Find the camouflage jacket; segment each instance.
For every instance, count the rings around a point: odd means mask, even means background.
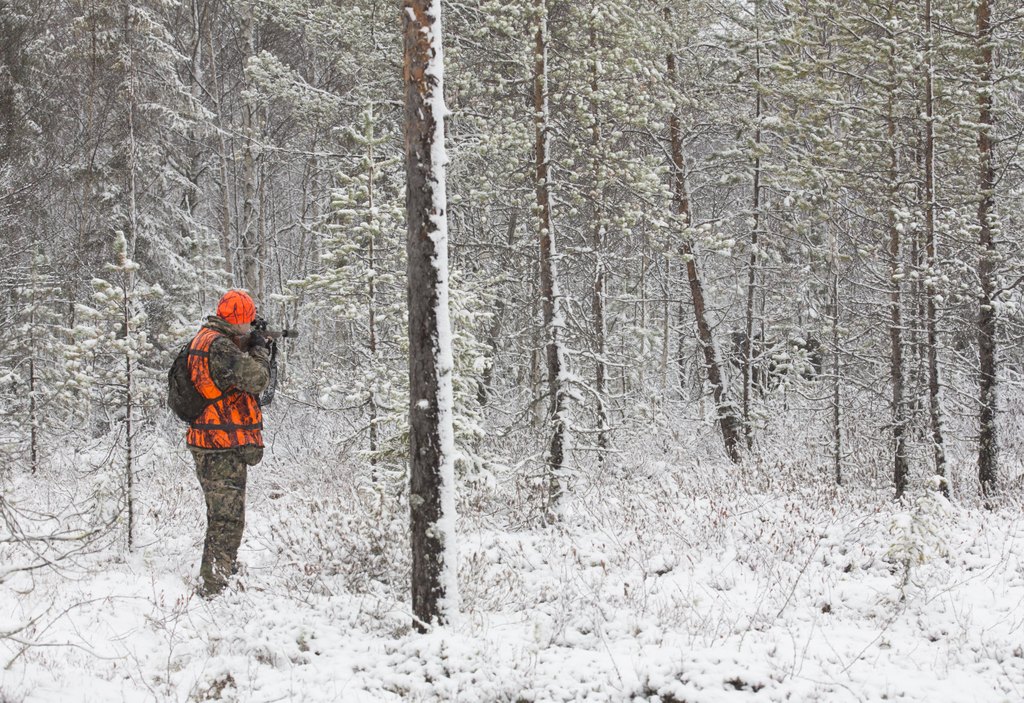
[[[234,388],[256,395],[262,392],[268,385],[270,373],[270,360],[269,351],[263,348],[257,348],[244,352],[231,340],[242,336],[237,326],[231,324],[216,316],[210,316],[203,326],[225,335],[215,340],[210,349],[210,373],[217,387],[224,391]]]
[[[243,336],[239,328],[216,316],[209,316],[203,326],[225,335],[215,339],[210,348],[210,374],[217,387],[223,391],[235,389],[258,396],[267,386],[270,376],[270,355],[268,349],[258,348],[243,351],[233,340]],[[262,447],[248,445],[231,449],[207,449],[194,446],[189,447],[192,453],[198,456],[214,453],[236,452],[248,465],[254,465],[261,460],[263,453]]]

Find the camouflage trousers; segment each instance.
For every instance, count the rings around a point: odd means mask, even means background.
[[[237,570],[236,559],[245,524],[245,500],[247,473],[247,466],[257,463],[262,455],[262,449],[254,447],[245,447],[235,450],[203,451],[193,450],[197,475],[205,496],[207,512],[207,528],[200,572],[203,594],[211,597],[223,590],[229,577]]]

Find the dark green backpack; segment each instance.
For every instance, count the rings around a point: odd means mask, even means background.
[[[189,350],[192,342],[183,346],[175,358],[168,373],[168,386],[167,405],[179,419],[190,424],[199,417],[210,402],[198,391],[192,381],[188,366]]]

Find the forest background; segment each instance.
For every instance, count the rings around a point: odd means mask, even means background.
[[[1020,434],[1024,186],[1024,13],[1010,3],[987,0],[717,0],[662,3],[472,0],[445,4],[449,224],[459,512],[530,529],[551,521],[556,502],[591,501],[618,482],[660,484],[666,471],[689,473],[690,488],[713,496],[733,483],[790,496],[854,491],[865,506],[927,496],[934,487],[962,506],[996,508],[1018,495],[1023,474]],[[401,584],[408,562],[394,557],[406,536],[408,408],[401,20],[394,2],[5,0],[0,10],[0,468],[12,554],[28,535],[48,535],[5,573],[18,574],[150,536],[168,506],[155,500],[172,474],[189,483],[181,428],[163,406],[166,368],[226,287],[250,289],[266,317],[303,335],[281,345],[280,386],[267,423],[274,450],[265,475],[285,486],[277,471],[329,473],[348,494],[349,511],[384,517],[359,534],[378,545],[372,572]],[[50,492],[67,481],[77,487],[57,509]]]

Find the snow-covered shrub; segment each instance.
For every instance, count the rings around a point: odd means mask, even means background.
[[[934,559],[945,557],[948,552],[944,523],[950,518],[949,502],[936,490],[925,490],[907,508],[899,511],[893,516],[890,526],[891,543],[886,553],[886,559],[900,566],[901,580],[900,586],[901,592],[910,584],[914,569]],[[941,478],[933,476],[933,481],[937,483]]]
[[[405,585],[410,567],[408,543],[407,509],[402,501],[375,484],[351,491],[346,495],[305,497],[283,504],[271,519],[269,541],[288,580],[302,593],[333,594],[342,590],[365,592],[372,589],[372,583]]]

